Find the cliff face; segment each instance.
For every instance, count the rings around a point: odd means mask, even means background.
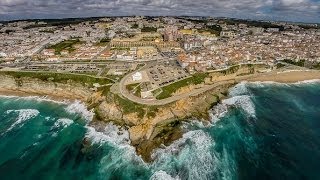
[[[16,78],[9,76],[0,76],[1,81],[0,82],[0,89],[3,91],[11,91],[19,93],[26,93],[34,95],[48,95],[58,99],[78,99],[85,102],[87,101],[87,97],[90,96],[91,93],[90,89],[85,87],[80,84],[70,82],[66,83],[57,83],[49,81],[44,81],[36,79],[28,78]]]
[[[186,98],[164,106],[153,107],[143,106],[136,104],[126,106],[127,101],[109,91],[107,93],[103,90],[94,91],[84,85],[70,81],[66,83],[60,83],[24,77],[20,78],[16,78],[5,75],[0,77],[0,92],[6,92],[8,91],[20,93],[25,93],[28,95],[49,96],[61,100],[65,99],[80,100],[86,103],[89,109],[95,109],[95,118],[92,124],[94,126],[96,122],[105,122],[112,121],[120,125],[127,127],[129,131],[132,144],[137,148],[137,152],[148,161],[150,160],[150,155],[153,149],[158,147],[162,144],[167,144],[181,137],[182,133],[180,126],[180,120],[192,117],[196,117],[204,120],[208,120],[208,111],[214,103],[218,102],[230,85],[225,85],[225,87],[213,89],[198,96]],[[127,108],[137,108],[130,111]]]

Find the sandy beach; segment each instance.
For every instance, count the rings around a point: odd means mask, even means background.
[[[311,80],[320,79],[320,71],[304,70],[296,71],[298,70],[292,70],[290,71],[274,72],[263,74],[246,79],[246,80],[251,82],[258,81],[272,81],[282,83],[293,83],[301,81]]]

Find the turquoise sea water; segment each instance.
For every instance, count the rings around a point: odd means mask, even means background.
[[[256,83],[241,83],[230,91],[230,98],[223,101],[210,112],[212,119],[211,125],[205,126],[195,120],[184,125],[186,132],[183,137],[168,147],[155,150],[152,156],[155,160],[151,163],[145,163],[136,154],[129,142],[129,135],[127,131],[111,124],[106,127],[103,133],[97,132],[86,124],[92,119],[93,113],[87,111],[84,105],[78,102],[68,103],[61,103],[44,100],[38,98],[0,97],[0,179],[129,179],[272,179],[320,179],[320,82],[305,82],[296,84]]]

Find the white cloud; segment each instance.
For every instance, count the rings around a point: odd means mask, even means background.
[[[316,2],[311,0],[0,0],[0,13],[7,16],[0,16],[0,19],[4,17],[21,18],[44,18],[88,16],[131,15],[193,15],[224,16],[242,17],[245,18],[249,17],[253,18],[262,16],[271,19],[282,19],[290,13],[291,20],[299,19],[303,18],[303,14],[305,13],[309,15],[307,21],[319,21],[319,10],[320,2]]]

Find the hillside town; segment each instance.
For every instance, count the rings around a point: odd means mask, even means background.
[[[263,63],[272,64],[278,60],[288,59],[295,60],[320,61],[320,31],[318,25],[309,25],[307,29],[298,24],[275,22],[267,22],[253,23],[249,21],[238,22],[227,19],[167,17],[139,17],[102,18],[83,20],[78,23],[59,22],[55,23],[38,20],[34,21],[23,21],[5,22],[0,25],[0,58],[2,67],[8,65],[26,61],[35,63],[44,62],[83,62],[87,61],[94,62],[111,62],[115,61],[136,62],[171,59],[177,60],[181,67],[191,72],[225,68],[231,65],[242,63]]]

